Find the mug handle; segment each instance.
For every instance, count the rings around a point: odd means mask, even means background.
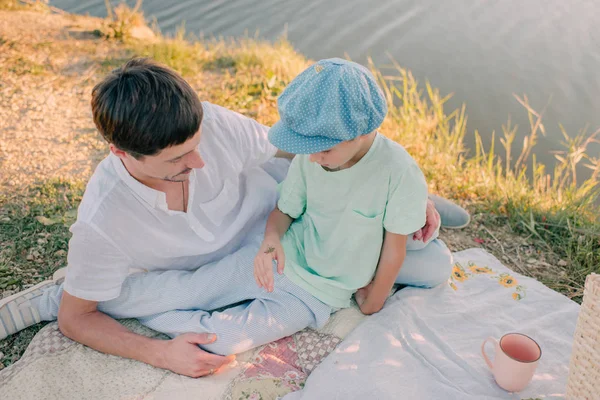
[[[489,337],[483,341],[481,348],[481,351],[485,361],[490,369],[493,369],[493,365],[489,358],[487,356],[485,352],[485,345],[488,341],[492,341],[494,344],[496,349],[498,343],[496,339],[492,337]]]

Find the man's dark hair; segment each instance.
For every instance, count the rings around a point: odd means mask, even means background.
[[[113,71],[93,88],[91,103],[94,122],[104,139],[139,159],[147,155],[155,155],[165,148],[183,143],[195,135],[199,129],[203,115],[202,107],[197,94],[183,78],[174,71],[150,59],[144,58],[135,58]]]

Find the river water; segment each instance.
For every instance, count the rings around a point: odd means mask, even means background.
[[[142,8],[147,18],[155,16],[162,33],[172,33],[185,21],[185,30],[196,35],[234,37],[258,32],[260,37],[274,41],[285,33],[293,45],[301,52],[313,59],[348,56],[361,63],[370,55],[380,67],[388,62],[387,52],[403,66],[409,68],[420,81],[428,80],[444,94],[455,93],[449,107],[467,106],[469,132],[467,142],[472,145],[472,133],[476,128],[489,141],[493,130],[499,131],[509,118],[520,126],[520,139],[527,131],[528,124],[525,111],[513,97],[513,93],[527,95],[533,107],[540,111],[551,98],[544,119],[547,137],[541,139],[536,152],[542,161],[552,162],[551,150],[560,149],[561,134],[558,125],[559,121],[572,136],[587,125],[592,132],[600,127],[600,0],[286,0],[184,0],[175,2],[155,0],[144,0]],[[104,0],[51,0],[51,4],[71,12],[104,17],[106,13]],[[600,145],[592,149],[592,156],[600,155]]]

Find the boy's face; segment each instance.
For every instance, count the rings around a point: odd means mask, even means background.
[[[350,141],[345,141],[328,150],[312,154],[308,157],[311,162],[315,162],[324,167],[331,170],[341,168],[343,167],[355,157],[362,147],[362,143],[366,136],[361,136]]]
[[[138,160],[133,157],[129,154],[118,149],[111,145],[111,151],[121,159],[130,173],[137,178],[147,179],[149,178],[173,182],[182,182],[187,180],[192,169],[197,168],[203,168],[205,164],[199,152],[198,148],[201,136],[201,129],[194,136],[182,144],[166,148],[161,151],[157,154],[152,156],[145,156]]]

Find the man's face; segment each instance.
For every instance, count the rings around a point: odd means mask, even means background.
[[[359,151],[361,147],[361,141],[362,137],[359,137],[350,141],[345,141],[328,150],[312,154],[308,157],[311,162],[315,162],[324,167],[331,170],[337,169],[348,163]]]
[[[138,160],[127,154],[125,159],[121,156],[119,156],[123,161],[128,169],[133,175],[147,177],[160,180],[174,182],[182,182],[187,180],[192,169],[199,168],[203,168],[205,164],[198,150],[201,136],[201,129],[194,136],[182,144],[170,147],[164,149],[156,155],[150,156],[145,156]]]

